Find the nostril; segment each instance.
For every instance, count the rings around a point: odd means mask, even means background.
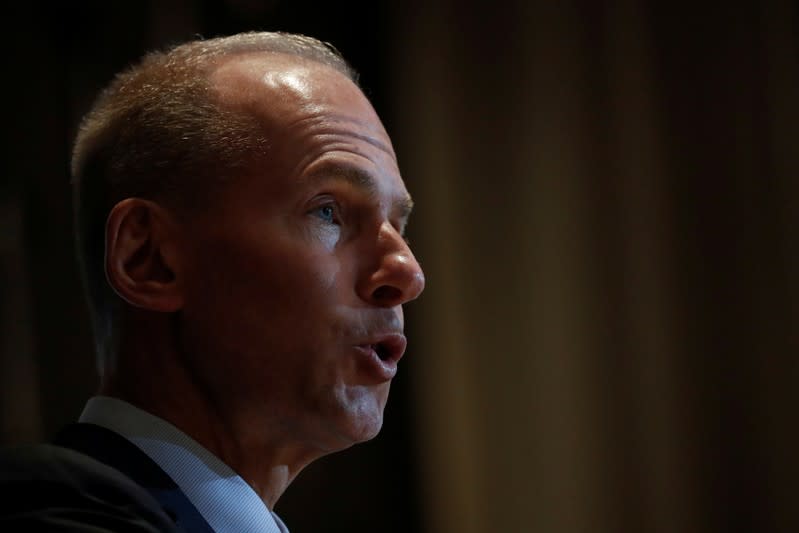
[[[374,290],[372,296],[374,300],[381,302],[390,302],[398,300],[402,297],[402,291],[395,287],[388,285],[382,285]]]

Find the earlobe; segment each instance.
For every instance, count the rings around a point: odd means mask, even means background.
[[[106,243],[105,266],[107,280],[118,295],[133,306],[157,312],[173,312],[179,310],[183,303],[178,252],[175,239],[176,229],[170,212],[154,202],[138,198],[127,198],[114,206],[109,214],[106,225]]]

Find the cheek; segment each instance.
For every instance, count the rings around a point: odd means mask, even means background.
[[[308,242],[312,242],[319,245],[325,252],[329,254],[333,253],[341,237],[341,229],[338,225],[317,222],[307,227],[304,237]]]
[[[227,351],[247,351],[248,345],[257,352],[264,349],[285,350],[298,342],[309,343],[314,338],[301,338],[313,334],[319,335],[323,328],[333,326],[329,322],[339,306],[347,301],[347,273],[335,256],[303,242],[286,242],[280,239],[243,239],[236,241],[220,241],[208,243],[203,247],[203,257],[199,259],[187,282],[186,309],[187,318],[196,318],[199,327],[225,345]]]

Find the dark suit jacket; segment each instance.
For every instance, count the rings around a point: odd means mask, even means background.
[[[0,455],[0,531],[81,531],[102,533],[111,532],[181,532],[214,533],[211,528],[170,477],[154,462],[134,445],[116,433],[95,425],[78,423],[69,426],[57,435],[53,445],[43,445],[8,451]]]

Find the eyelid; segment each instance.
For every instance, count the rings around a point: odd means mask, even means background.
[[[321,194],[311,199],[308,203],[308,210],[313,211],[325,206],[331,205],[335,207],[337,210],[340,209],[340,204],[338,200],[332,195],[328,194]]]
[[[339,225],[344,223],[346,214],[344,204],[338,196],[329,192],[326,192],[315,196],[309,201],[308,213],[312,213],[316,212],[320,209],[328,206],[332,207],[334,211],[333,216],[334,221]],[[407,229],[409,221],[407,216],[389,216],[388,221],[392,227],[408,246],[410,244],[410,240],[407,234]],[[366,215],[366,210],[370,211],[376,206],[372,205],[360,205],[357,203],[351,206],[350,216],[359,218]],[[350,224],[361,224],[356,220],[350,220]]]
[[[333,209],[332,222],[337,223],[341,223],[343,215],[341,205],[334,196],[327,194],[316,196],[311,202],[306,211],[307,213],[312,215],[318,213],[322,208],[330,207]]]

